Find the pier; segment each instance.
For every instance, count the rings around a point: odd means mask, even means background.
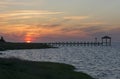
[[[105,37],[101,37],[101,41],[98,41],[96,37],[94,42],[86,41],[88,42],[55,42],[47,43],[45,44],[58,47],[63,46],[111,46],[111,37],[107,36],[103,36]]]
[[[27,48],[40,48],[40,47],[45,45],[46,46],[56,47],[65,46],[111,46],[111,41],[112,43],[111,38],[112,37],[106,36],[102,37],[101,36],[101,41],[98,41],[98,38],[95,38],[94,41],[90,42],[92,41],[88,41],[74,42],[57,42],[43,43],[28,43],[30,44],[22,43],[9,43],[5,41],[3,37],[0,38],[0,46],[2,47],[4,45],[8,44],[13,45],[8,47],[12,47],[16,48],[15,47],[17,48],[21,48],[25,47],[25,49],[27,44]],[[18,46],[13,46],[16,45]]]
[[[56,46],[103,46],[103,43],[97,42],[98,43],[92,42],[56,42],[54,43],[46,43],[47,45]]]

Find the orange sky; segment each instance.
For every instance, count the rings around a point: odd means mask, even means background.
[[[119,15],[120,11],[119,9],[120,5],[118,4],[119,0],[109,0],[109,2],[101,0],[101,1],[92,0],[94,1],[85,0],[70,0],[68,5],[68,1],[63,0],[59,1],[53,0],[41,0],[37,1],[29,0],[20,0],[22,1],[14,0],[4,0],[0,1],[0,36],[4,36],[8,41],[23,42],[29,41],[34,42],[46,42],[51,41],[49,42],[56,41],[75,41],[86,40],[90,39],[91,40],[95,38],[96,37],[100,38],[100,37],[105,35],[109,35],[114,38],[114,41],[120,41],[119,33],[120,26],[120,22],[119,24],[120,19]]]

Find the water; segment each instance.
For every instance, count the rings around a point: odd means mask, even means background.
[[[0,52],[1,53],[3,53],[4,54],[0,56],[2,57],[15,57],[19,58],[24,59],[35,61],[44,61],[57,62],[70,64],[76,67],[76,71],[81,71],[86,73],[92,76],[97,79],[120,79],[120,50],[120,46],[118,43],[110,47],[92,47],[62,47],[54,49],[42,49],[26,50],[14,50],[4,51]]]

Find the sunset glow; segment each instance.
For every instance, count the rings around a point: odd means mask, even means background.
[[[26,36],[24,40],[25,40],[26,43],[31,43],[33,40],[34,39],[30,36]]]
[[[39,0],[35,1],[31,0],[19,0],[21,1],[15,0],[3,0],[1,1],[0,2],[0,36],[6,37],[8,41],[23,42],[38,42],[57,41],[69,41],[73,40],[75,41],[84,40],[88,40],[89,38],[100,37],[104,35],[108,35],[114,38],[116,42],[117,41],[120,41],[120,36],[119,38],[120,33],[119,29],[120,29],[120,22],[119,12],[120,14],[119,6],[120,0],[111,0],[107,1],[103,0],[95,1],[97,0],[70,0],[68,5],[68,0]]]

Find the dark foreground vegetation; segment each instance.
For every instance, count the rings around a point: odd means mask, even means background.
[[[4,59],[6,58],[0,58],[0,79],[93,79],[93,78],[86,74],[79,72],[75,72],[74,70],[75,68],[73,66],[64,64],[57,63],[43,62],[35,62],[31,61],[21,60],[14,58]]]
[[[49,48],[53,48],[53,47],[44,43],[11,43],[8,42],[4,43],[0,43],[0,51],[8,50],[12,50],[25,49],[38,49]]]

